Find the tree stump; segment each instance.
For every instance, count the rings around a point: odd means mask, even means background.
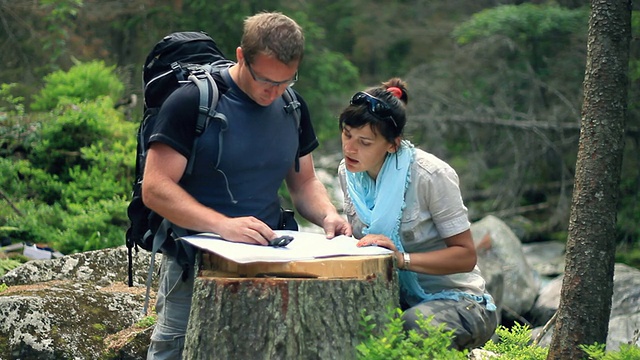
[[[377,324],[385,321],[390,309],[398,307],[398,284],[392,255],[338,257],[285,263],[263,263],[237,264],[210,253],[204,253],[201,260],[200,269],[194,283],[194,293],[185,345],[184,359],[356,359],[356,346],[360,341],[362,311],[371,316]]]

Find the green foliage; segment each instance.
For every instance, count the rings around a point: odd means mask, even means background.
[[[114,135],[112,127],[118,120],[122,118],[122,114],[113,109],[113,103],[110,98],[101,98],[96,101],[87,101],[77,105],[58,108],[49,120],[42,124],[41,142],[35,145],[30,158],[33,164],[46,170],[50,173],[57,175],[66,180],[70,169],[76,166],[87,167],[87,161],[81,157],[81,149],[104,139],[112,142]]]
[[[63,204],[81,203],[111,198],[115,194],[124,195],[131,191],[131,185],[133,181],[133,174],[131,170],[135,164],[135,157],[131,150],[135,144],[125,144],[117,142],[108,147],[102,140],[90,146],[81,150],[83,160],[90,164],[86,169],[78,165],[69,170],[69,183],[62,191]]]
[[[48,173],[43,169],[35,167],[27,160],[16,160],[9,158],[0,158],[0,187],[14,198],[19,199],[28,200],[32,199],[50,205],[60,200],[63,187],[63,183],[59,180],[57,175]]]
[[[453,35],[459,45],[463,45],[496,37],[504,37],[510,40],[509,53],[500,55],[514,60],[525,59],[531,67],[538,75],[549,76],[548,63],[551,55],[563,51],[570,43],[572,35],[586,33],[588,11],[587,7],[580,9],[569,9],[550,4],[539,5],[530,3],[524,3],[519,5],[505,5],[483,10],[473,15],[471,19],[457,26],[453,31]]]
[[[12,91],[16,88],[16,84],[0,84],[0,156],[8,156],[18,152],[23,152],[28,148],[37,140],[36,134],[39,128],[39,123],[33,121],[26,115],[24,104],[24,97],[12,95]]]
[[[616,250],[615,259],[616,263],[621,263],[640,269],[640,249],[636,246],[632,246],[625,244],[620,246]]]
[[[579,347],[589,356],[588,360],[635,360],[640,359],[640,347],[634,345],[628,344],[622,344],[618,351],[605,351],[605,344],[600,344],[596,343],[588,346],[583,345]],[[637,338],[634,340],[637,341]]]
[[[0,293],[3,292],[8,289],[8,286],[6,284],[2,283],[1,285],[0,283]]]
[[[128,201],[124,198],[105,199],[101,200],[69,205],[57,228],[55,233],[51,234],[48,240],[56,249],[66,254],[100,249],[118,246],[124,244],[124,231],[128,222],[126,211]]]
[[[566,36],[576,32],[586,27],[587,8],[574,10],[546,4],[540,5],[529,3],[524,3],[520,5],[505,5],[483,10],[473,15],[471,19],[456,27],[453,34],[459,44],[464,45],[479,39],[498,35],[505,36],[521,44],[530,44],[535,41],[558,41],[562,36]]]
[[[4,214],[6,225],[20,229],[20,233],[12,234],[12,242],[49,243],[53,235],[58,233],[62,218],[65,216],[65,211],[60,205],[56,203],[48,205],[34,199],[22,200],[17,203],[23,215],[11,213]]]
[[[630,61],[629,68],[629,77],[631,82],[635,82],[640,80],[640,59],[632,57]],[[632,35],[634,39],[638,39],[640,35],[640,11],[632,11],[632,15],[631,19],[632,23]],[[640,107],[640,104],[635,104],[636,107]],[[629,104],[633,106],[634,104]]]
[[[0,259],[0,277],[4,275],[7,272],[21,265],[22,264],[20,261],[12,259]],[[2,291],[2,287],[0,284],[0,292]]]
[[[103,61],[97,60],[85,63],[78,63],[66,72],[61,70],[52,73],[44,77],[45,86],[35,98],[31,108],[37,111],[47,111],[55,109],[60,104],[71,104],[78,103],[90,100],[97,100],[104,96],[108,96],[114,99],[120,99],[124,90],[124,86],[114,72],[116,66],[106,66]]]
[[[297,12],[291,16],[305,29],[306,46],[305,51],[305,57],[301,66],[301,76],[296,88],[303,96],[308,105],[318,138],[321,142],[338,137],[337,114],[348,105],[347,100],[358,84],[359,75],[358,70],[343,54],[333,51],[322,45],[326,35],[324,30],[316,24],[310,21],[306,13]]]
[[[493,352],[500,355],[499,359],[512,360],[542,360],[546,359],[548,352],[548,348],[539,347],[534,345],[530,345],[531,337],[531,331],[528,326],[516,323],[510,330],[500,324],[496,330],[496,333],[501,340],[497,343],[490,340],[484,345],[483,349]]]
[[[83,4],[83,0],[41,0],[40,5],[45,14],[44,21],[45,19],[47,34],[42,38],[44,50],[48,51],[52,61],[54,61],[63,55],[66,51],[65,46],[70,36],[69,30],[74,27],[74,20]]]
[[[37,135],[41,140],[28,151],[28,160],[0,158],[0,186],[9,193],[19,211],[12,211],[8,207],[0,206],[0,225],[15,227],[20,230],[11,234],[11,240],[44,243],[65,254],[122,245],[128,220],[126,214],[135,161],[136,131],[137,124],[125,121],[122,113],[114,109],[112,97],[101,95],[92,100],[82,99],[75,103],[68,98],[61,102],[43,123]],[[104,77],[104,73],[96,71],[93,77]],[[76,89],[67,89],[66,93],[75,93]],[[63,80],[69,74],[58,76]],[[96,83],[91,78],[88,83]]]
[[[93,329],[100,331],[104,331],[106,330],[106,326],[103,324],[97,323],[93,323],[95,324],[92,324]]]
[[[7,219],[7,223],[20,229],[19,233],[12,236],[13,241],[44,243],[65,254],[94,250],[118,246],[124,243],[124,232],[127,224],[126,209],[128,202],[124,197],[111,199],[103,199],[95,201],[87,201],[83,203],[72,203],[64,207],[60,204],[48,205],[39,204],[33,201],[19,203],[25,216],[9,215]]]
[[[139,320],[135,325],[138,327],[143,328],[147,328],[155,324],[157,320],[157,317],[155,316],[147,316]]]
[[[437,326],[430,325],[433,317],[418,319],[420,330],[430,335],[425,336],[413,329],[406,333],[403,328],[402,311],[398,308],[388,314],[388,321],[384,326],[380,335],[373,335],[377,325],[373,323],[372,317],[366,315],[363,311],[360,323],[362,329],[360,335],[365,338],[356,348],[359,359],[376,360],[401,359],[467,359],[467,351],[458,351],[450,348],[453,332],[443,330],[444,324]]]

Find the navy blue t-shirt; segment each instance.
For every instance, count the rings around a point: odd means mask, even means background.
[[[287,113],[284,108],[286,104],[282,96],[268,106],[261,106],[248,97],[232,80],[226,69],[221,73],[224,83],[218,82],[221,94],[216,110],[226,115],[228,122],[227,130],[221,132],[220,123],[212,121],[198,140],[193,171],[181,179],[180,185],[200,202],[223,214],[233,217],[244,216],[255,216],[273,228],[277,226],[280,214],[280,205],[277,192],[284,178],[293,165],[299,148],[299,157],[308,154],[319,145],[310,120],[308,109],[303,99],[296,93],[301,105],[300,133],[293,114]],[[197,87],[190,83],[178,89],[167,98],[159,112],[154,130],[148,142],[163,142],[189,159],[194,139],[199,95]],[[215,167],[220,149],[220,133],[222,137],[222,153],[219,166]]]

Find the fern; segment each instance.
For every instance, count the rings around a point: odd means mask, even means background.
[[[450,348],[453,336],[453,331],[444,331],[444,324],[437,326],[431,325],[432,316],[427,318],[420,318],[417,322],[421,331],[410,330],[406,332],[403,327],[402,312],[399,308],[390,311],[387,317],[388,322],[384,324],[381,335],[374,335],[373,332],[378,326],[372,322],[372,317],[367,315],[363,311],[360,323],[362,328],[361,333],[365,338],[356,348],[359,359],[376,360],[403,359],[467,359],[467,351],[459,351]],[[422,334],[429,333],[428,337]]]
[[[496,334],[500,337],[500,342],[495,342],[490,340],[485,344],[484,349],[500,355],[499,359],[512,360],[542,360],[546,359],[548,352],[547,348],[530,345],[531,339],[531,331],[528,326],[516,323],[510,330],[500,324],[496,330]]]

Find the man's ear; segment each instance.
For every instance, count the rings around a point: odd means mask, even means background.
[[[236,55],[237,63],[242,63],[244,59],[244,56],[242,48],[239,45],[236,49]]]

